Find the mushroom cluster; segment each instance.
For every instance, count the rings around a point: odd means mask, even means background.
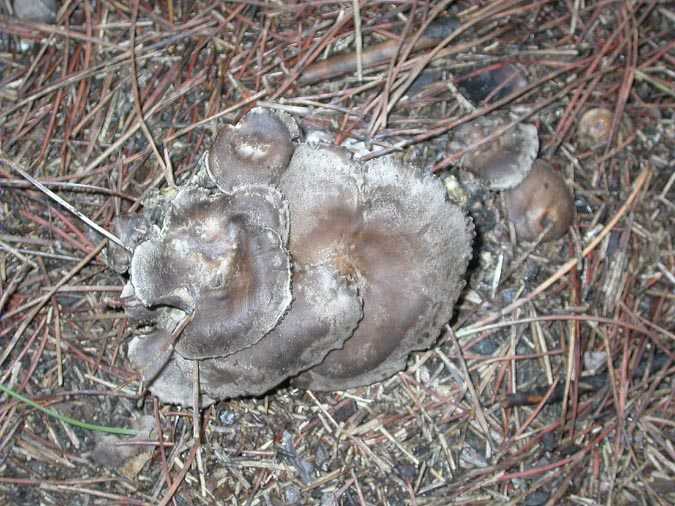
[[[574,199],[565,181],[549,162],[537,158],[539,147],[537,128],[533,125],[520,123],[500,135],[492,142],[479,144],[484,139],[508,123],[508,118],[502,115],[480,117],[457,128],[450,148],[455,151],[464,151],[460,164],[491,190],[503,190],[507,213],[519,239],[526,241],[551,241],[561,238],[573,223],[575,215]]]
[[[286,380],[308,389],[337,390],[375,383],[404,368],[409,352],[429,347],[450,319],[471,252],[473,225],[460,209],[449,202],[442,183],[432,175],[389,158],[358,164],[347,150],[335,146],[302,142],[300,129],[290,115],[256,107],[236,125],[223,128],[192,178],[181,186],[155,194],[145,202],[143,214],[119,218],[115,229],[131,253],[111,246],[108,258],[118,272],[128,271],[129,278],[122,295],[127,315],[138,327],[127,352],[132,363],[141,372],[151,392],[165,402],[191,405],[194,378],[199,377],[202,406],[224,398],[262,394]]]

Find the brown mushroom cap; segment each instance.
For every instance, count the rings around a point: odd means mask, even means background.
[[[577,139],[581,148],[588,148],[608,143],[609,142],[613,118],[613,114],[610,110],[603,108],[594,108],[585,112],[580,119],[577,128]]]
[[[346,278],[356,282],[364,304],[364,316],[354,334],[341,349],[330,352],[321,364],[298,376],[293,382],[304,387],[321,390],[345,389],[379,381],[404,368],[409,351],[426,348],[435,341],[443,324],[449,321],[454,303],[463,285],[461,280],[469,258],[473,230],[464,215],[447,201],[445,190],[439,180],[414,168],[403,166],[391,159],[376,160],[367,164],[354,164],[345,151],[338,149],[317,149],[304,145],[298,147],[279,186],[288,198],[291,216],[291,232],[289,247],[298,265],[331,264]],[[307,177],[308,167],[312,172],[312,178]]]
[[[280,194],[270,187],[238,191],[232,194],[212,193],[204,189],[187,186],[177,193],[165,218],[159,237],[145,241],[135,249],[131,264],[131,280],[136,296],[146,306],[171,306],[193,314],[193,320],[184,330],[175,348],[186,358],[198,359],[232,354],[257,342],[276,325],[290,304],[290,259],[284,245],[288,227],[285,204]]]
[[[504,193],[505,201],[509,217],[515,227],[518,238],[525,241],[532,241],[538,238],[547,227],[551,227],[543,237],[541,241],[551,241],[562,237],[573,223],[575,215],[574,199],[569,189],[560,174],[553,169],[549,163],[542,160],[537,160],[533,169],[525,180],[515,188]]]
[[[278,326],[254,346],[225,358],[205,360],[201,362],[200,373],[204,391],[214,398],[230,398],[245,395],[260,395],[303,370],[320,363],[330,351],[341,347],[352,334],[362,317],[362,304],[356,287],[337,273],[331,266],[321,265],[294,272],[293,283],[294,300],[288,313]]]
[[[275,185],[282,171],[286,168],[294,149],[292,139],[298,135],[297,126],[285,115],[266,109],[256,108],[250,112],[236,125],[225,126],[218,135],[209,153],[208,171],[215,184],[223,191],[228,193],[243,186],[258,185]]]
[[[295,299],[286,317],[256,345],[228,356],[199,360],[202,407],[220,399],[262,394],[299,372],[320,363],[331,350],[341,347],[352,334],[362,317],[362,303],[356,287],[340,276],[328,265],[320,265],[294,274],[293,281]],[[129,357],[132,363],[141,373],[151,392],[163,402],[188,405],[193,403],[192,378],[195,361],[186,359],[169,346],[170,337],[167,331],[160,328],[145,336],[135,337],[129,344]],[[170,314],[165,319],[177,319],[178,315]]]
[[[461,159],[461,165],[475,175],[490,188],[496,190],[502,190],[515,187],[527,176],[538,153],[539,145],[537,130],[534,125],[520,123],[515,126],[494,140],[466,152]],[[455,151],[465,149],[479,142],[509,121],[501,116],[494,115],[480,117],[473,121],[460,126],[455,130],[453,140],[449,148]]]

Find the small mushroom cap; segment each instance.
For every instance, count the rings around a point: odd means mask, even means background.
[[[221,190],[228,193],[239,187],[254,185],[276,185],[281,172],[286,168],[294,149],[293,138],[298,136],[298,127],[289,116],[268,109],[256,108],[251,111],[236,125],[225,126],[218,135],[210,151],[209,157],[208,170],[213,181]]]
[[[177,351],[187,358],[197,359],[228,355],[253,345],[275,326],[290,305],[290,258],[284,245],[288,227],[287,208],[279,192],[271,188],[258,188],[254,190],[240,190],[232,194],[211,193],[207,190],[188,186],[177,193],[165,218],[159,237],[144,242],[135,249],[131,264],[131,281],[137,298],[146,306],[170,306],[193,314],[193,320],[186,327],[176,345]]]
[[[603,108],[594,108],[585,112],[579,121],[577,129],[577,138],[579,145],[583,148],[588,148],[608,143],[609,142],[611,131],[613,118],[613,114],[610,110]]]
[[[567,185],[559,173],[554,170],[549,163],[542,160],[537,160],[533,169],[526,179],[514,189],[504,193],[505,202],[510,221],[514,224],[518,238],[525,241],[532,241],[538,238],[547,227],[551,227],[541,240],[548,241],[557,240],[565,234],[574,221],[575,213],[574,199]]]
[[[537,155],[539,148],[538,136],[536,126],[529,124],[519,123],[493,141],[479,146],[466,152],[461,159],[461,165],[472,173],[493,190],[502,190],[512,188],[519,184],[528,174]],[[473,121],[460,126],[455,130],[453,141],[449,147],[454,151],[459,151],[477,143],[507,123],[507,119],[495,115],[480,117]]]
[[[461,280],[468,262],[473,234],[472,227],[460,210],[448,202],[442,183],[436,178],[388,158],[363,164],[353,163],[345,151],[338,149],[316,149],[303,145],[298,147],[279,186],[288,197],[292,222],[289,246],[298,265],[332,264],[338,272],[358,285],[364,306],[364,315],[353,335],[341,349],[330,352],[321,364],[299,375],[294,381],[296,385],[319,390],[335,390],[370,384],[381,380],[404,368],[408,354],[413,350],[426,348],[435,341],[443,324],[449,321],[454,303],[463,285]],[[306,176],[309,167],[312,171],[312,178]]]
[[[245,395],[260,395],[303,370],[320,363],[331,350],[341,347],[352,334],[362,317],[362,303],[356,287],[341,276],[330,265],[319,265],[294,273],[293,282],[294,300],[288,313],[280,323],[255,346],[224,358],[203,360],[200,366],[200,374],[204,391],[216,398],[230,398]]]

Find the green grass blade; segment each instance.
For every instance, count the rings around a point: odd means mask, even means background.
[[[134,436],[138,433],[136,430],[125,428],[102,426],[81,421],[59,413],[53,409],[44,407],[11,389],[0,384],[0,390],[10,396],[46,414],[70,425],[84,429],[99,432],[109,433],[113,434]]]

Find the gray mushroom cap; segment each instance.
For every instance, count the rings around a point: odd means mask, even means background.
[[[527,175],[531,169],[539,149],[539,144],[536,126],[529,124],[519,123],[498,137],[494,140],[467,151],[461,158],[461,166],[470,171],[491,189],[496,190],[510,189],[518,185]],[[480,117],[473,121],[459,126],[454,132],[453,140],[450,147],[453,151],[463,150],[477,143],[508,123],[508,118],[498,115]]]
[[[275,326],[290,305],[290,258],[284,245],[288,227],[285,204],[280,194],[272,188],[239,191],[232,194],[212,193],[207,190],[189,186],[180,190],[172,201],[159,236],[141,243],[134,251],[130,269],[135,295],[146,307],[169,306],[193,314],[193,319],[183,332],[175,348],[186,358],[198,359],[228,355],[253,345]]]
[[[129,357],[134,367],[140,371],[151,392],[163,402],[190,405],[193,401],[193,378],[195,364],[199,362],[199,373],[202,395],[200,401],[202,407],[221,399],[263,394],[297,373],[320,363],[331,350],[341,347],[352,334],[362,317],[362,304],[356,286],[341,277],[329,265],[322,265],[295,272],[293,280],[295,297],[287,316],[256,345],[228,356],[195,361],[186,359],[172,348],[168,331],[160,328],[148,335],[133,338],[129,345]],[[165,318],[177,320],[176,314]]]
[[[170,341],[170,335],[166,329],[158,328],[148,335],[134,337],[130,342],[128,348],[128,356],[133,366],[142,373],[144,382],[148,385],[150,391],[163,402],[189,406],[193,405],[193,369],[195,362],[182,357],[174,351]],[[200,406],[205,407],[216,401],[207,394],[201,393],[200,398]]]
[[[288,313],[278,326],[254,346],[225,358],[201,361],[201,375],[204,391],[216,398],[230,398],[245,395],[260,395],[287,379],[312,366],[319,364],[330,351],[341,347],[352,334],[362,317],[362,304],[356,286],[343,278],[328,264],[295,271],[293,279],[294,300]]]
[[[294,149],[293,139],[299,137],[299,130],[293,119],[283,113],[257,107],[247,114],[238,124],[225,126],[218,134],[209,154],[208,172],[216,185],[224,192],[230,192],[243,186],[260,185],[276,185],[280,175],[287,166]]]
[[[462,212],[448,202],[444,188],[439,180],[415,168],[404,166],[392,159],[381,159],[365,164],[353,163],[346,152],[337,148],[317,149],[305,145],[298,147],[280,184],[280,189],[288,197],[292,222],[289,247],[298,265],[332,264],[346,279],[351,279],[358,286],[364,305],[364,315],[353,335],[342,348],[329,353],[323,362],[293,379],[296,385],[318,390],[344,389],[378,382],[404,368],[409,352],[429,347],[438,336],[443,324],[450,320],[453,306],[463,285],[461,280],[469,260],[473,229]],[[307,167],[311,167],[313,177],[307,178]]]

